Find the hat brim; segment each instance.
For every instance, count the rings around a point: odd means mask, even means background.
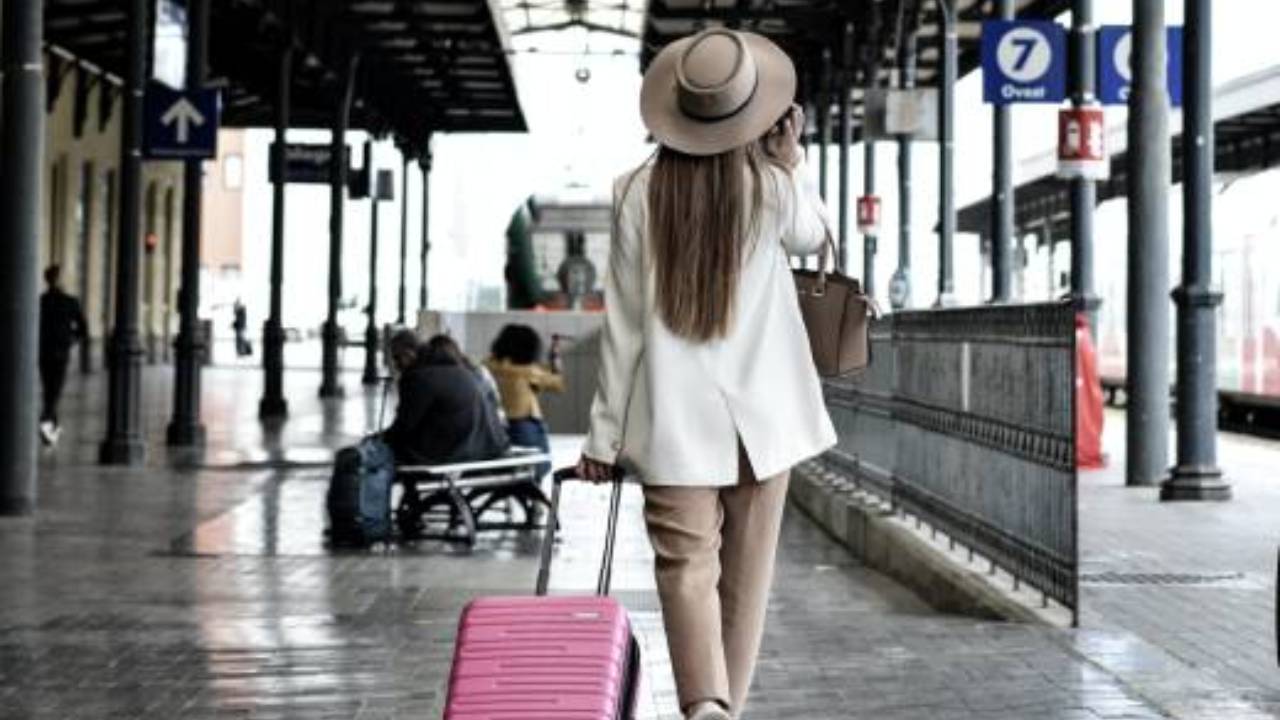
[[[688,116],[678,106],[676,66],[685,49],[695,36],[686,37],[668,44],[652,61],[643,79],[640,97],[642,121],[658,143],[689,155],[714,155],[742,146],[764,135],[785,113],[794,101],[796,86],[796,74],[792,61],[776,44],[764,37],[750,32],[740,32],[757,66],[757,86],[751,98],[743,108],[730,117],[714,121],[704,121]]]

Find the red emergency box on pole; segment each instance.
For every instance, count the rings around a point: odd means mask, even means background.
[[[856,205],[857,211],[857,223],[859,233],[868,235],[878,233],[881,214],[881,199],[877,196],[862,196],[857,199]]]
[[[1097,367],[1097,359],[1087,317],[1082,313],[1076,314],[1076,457],[1078,469],[1095,469],[1105,466],[1105,457],[1102,451],[1102,433],[1104,421],[1103,389]]]
[[[1106,179],[1109,174],[1109,162],[1106,149],[1105,118],[1102,108],[1085,106],[1061,109],[1059,113],[1058,177],[1069,178]]]

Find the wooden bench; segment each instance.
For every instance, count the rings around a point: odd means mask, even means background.
[[[403,539],[440,539],[473,544],[478,533],[486,530],[537,529],[537,506],[550,507],[550,502],[540,487],[539,466],[552,461],[550,455],[536,448],[512,447],[505,456],[488,460],[430,465],[401,465],[396,468],[397,478],[403,489],[403,494],[394,516]],[[483,517],[500,503],[507,504],[511,502],[521,505],[524,521],[518,523],[509,517],[505,522],[485,521]],[[443,531],[432,532],[428,524],[438,519],[444,523]]]

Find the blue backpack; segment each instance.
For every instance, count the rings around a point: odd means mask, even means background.
[[[364,547],[370,544],[390,540],[392,529],[390,506],[391,487],[394,480],[394,457],[389,447],[377,437],[368,437],[355,446],[342,449],[336,455],[333,473],[326,498],[331,544],[338,546]]]

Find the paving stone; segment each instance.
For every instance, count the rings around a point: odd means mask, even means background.
[[[474,595],[530,591],[538,538],[516,532],[489,536],[471,550],[432,542],[371,552],[329,553],[320,542],[326,474],[315,467],[242,463],[235,458],[287,455],[287,448],[328,450],[356,440],[376,422],[376,401],[363,396],[354,377],[346,383],[352,398],[326,408],[313,398],[317,375],[303,372],[287,375],[293,418],[280,432],[264,431],[255,419],[259,372],[215,367],[205,374],[210,449],[201,456],[167,453],[162,442],[170,368],[144,368],[148,434],[153,453],[145,470],[102,469],[91,464],[103,417],[101,376],[72,379],[64,412],[68,426],[63,445],[42,457],[40,514],[35,519],[0,522],[0,718],[272,719],[440,717],[459,609]],[[785,524],[770,619],[755,688],[745,719],[1043,718],[1162,717],[1165,710],[1149,705],[1107,663],[1154,678],[1170,669],[1188,669],[1176,658],[1125,655],[1140,639],[1110,627],[1078,633],[935,614],[910,592],[853,561],[842,548],[793,511]],[[679,720],[637,493],[627,492],[614,589],[630,608],[646,662],[640,705],[642,720]],[[566,494],[566,516],[552,581],[557,591],[584,591],[594,583],[606,497],[598,490],[573,486]],[[578,440],[560,439],[555,447],[563,459],[572,456]],[[1224,712],[1246,711],[1227,694],[1215,699]]]
[[[1103,447],[1110,452],[1110,465],[1105,470],[1080,473],[1080,531],[1082,572],[1088,575],[1104,573],[1219,576],[1238,574],[1240,579],[1228,583],[1119,585],[1084,582],[1081,588],[1082,626],[1088,629],[1076,634],[1080,651],[1143,692],[1145,696],[1193,717],[1280,717],[1280,670],[1277,666],[1274,603],[1276,553],[1280,543],[1280,483],[1276,483],[1275,468],[1280,467],[1280,443],[1227,433],[1219,433],[1219,461],[1233,488],[1233,500],[1223,503],[1159,503],[1158,489],[1124,487],[1124,414],[1108,411]],[[1230,702],[1209,710],[1187,702],[1188,697],[1225,696]],[[1179,678],[1177,683],[1160,682],[1160,676]]]

